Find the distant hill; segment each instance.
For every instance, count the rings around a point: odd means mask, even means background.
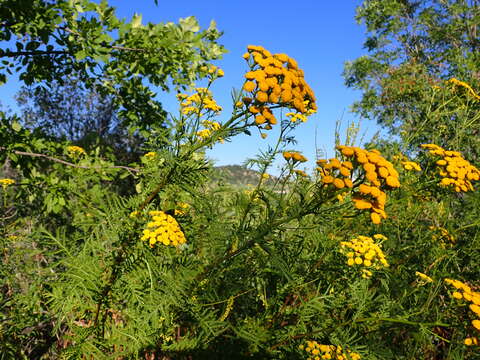
[[[260,174],[258,171],[252,170],[239,165],[228,165],[224,166],[219,166],[214,168],[215,170],[214,181],[222,181],[229,184],[236,186],[243,187],[250,185],[256,185],[258,182]]]

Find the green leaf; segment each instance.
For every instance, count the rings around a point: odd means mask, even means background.
[[[212,19],[210,22],[210,24],[207,30],[208,31],[216,30],[217,28],[215,20]]]
[[[85,59],[87,56],[87,54],[85,50],[81,50],[79,51],[77,51],[79,52],[75,53],[75,56],[76,60],[80,60],[78,61]]]
[[[137,14],[135,13],[132,20],[131,24],[131,28],[133,29],[138,28],[142,26],[142,16],[141,14]]]
[[[184,18],[182,18],[179,20],[180,26],[184,31],[198,32],[200,29],[198,22],[195,17],[191,16],[190,17]]]
[[[19,132],[22,128],[19,122],[15,121],[13,121],[12,124],[12,128],[15,132]]]

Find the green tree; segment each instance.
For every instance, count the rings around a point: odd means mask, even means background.
[[[113,153],[118,161],[127,163],[138,160],[142,146],[146,139],[137,132],[129,132],[126,124],[126,119],[119,116],[115,103],[115,99],[113,95],[104,96],[94,89],[86,89],[82,82],[74,78],[70,78],[62,82],[54,82],[50,88],[40,87],[22,87],[16,96],[17,103],[21,112],[20,118],[23,125],[32,130],[38,130],[49,136],[62,140],[68,140],[88,149],[98,145],[102,154],[106,152]]]
[[[0,58],[2,62],[0,68],[0,82],[5,82],[8,75],[15,72],[26,85],[39,84],[47,87],[54,81],[61,82],[70,75],[74,75],[90,89],[94,89],[104,95],[112,95],[123,116],[137,126],[162,122],[164,118],[160,103],[154,100],[153,86],[168,91],[169,85],[185,87],[206,74],[205,65],[210,60],[219,58],[225,50],[216,41],[220,35],[213,22],[207,30],[201,30],[195,18],[191,17],[180,20],[179,24],[170,23],[142,24],[142,15],[135,15],[129,23],[115,17],[115,9],[105,1],[98,3],[88,0],[67,1],[63,0],[8,0],[0,2]]]
[[[416,146],[423,142],[434,142],[470,152],[478,159],[480,146],[477,136],[480,132],[479,102],[480,78],[480,2],[476,0],[365,0],[357,10],[356,20],[366,26],[367,36],[364,46],[368,54],[346,64],[344,73],[346,85],[363,91],[362,99],[353,104],[353,111],[364,117],[376,120],[393,134],[398,135],[409,146]],[[463,81],[460,85],[446,81],[453,78]]]

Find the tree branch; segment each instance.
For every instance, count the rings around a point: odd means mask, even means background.
[[[29,51],[17,51],[13,52],[9,50],[4,51],[6,52],[0,53],[0,57],[8,57],[29,56],[35,56],[56,55],[63,55],[70,54],[69,52],[61,50],[57,50],[45,51],[41,50]]]
[[[94,167],[75,164],[64,160],[52,157],[48,155],[38,153],[26,152],[16,150],[12,150],[13,153],[18,155],[34,157],[39,157],[43,158],[72,167],[86,169],[102,169],[102,167]],[[117,168],[126,170],[130,172],[137,173],[141,171],[138,169],[125,166],[117,165],[112,166],[108,166],[108,168]],[[5,148],[0,146],[0,150],[8,150]]]

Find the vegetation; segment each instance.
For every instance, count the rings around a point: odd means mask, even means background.
[[[347,64],[345,70],[345,81],[347,86],[362,90],[363,98],[352,106],[354,111],[364,117],[376,120],[401,139],[404,146],[411,150],[425,142],[435,142],[440,145],[468,152],[471,159],[479,161],[479,96],[474,90],[480,87],[479,73],[480,55],[479,27],[480,5],[477,0],[421,0],[366,0],[357,10],[357,20],[365,25],[367,30],[367,39],[364,44],[369,54]],[[436,129],[434,135],[429,129]]]
[[[400,139],[356,146],[354,126],[339,138],[334,159],[315,159],[316,169],[309,175],[299,168],[310,160],[295,149],[295,129],[317,112],[315,97],[299,65],[291,56],[250,45],[243,57],[246,62],[244,82],[233,93],[231,113],[222,123],[217,118],[223,110],[216,102],[210,86],[224,75],[222,70],[208,62],[222,54],[214,27],[201,31],[194,18],[182,19],[179,24],[142,24],[138,15],[129,24],[117,19],[111,6],[85,1],[7,1],[0,3],[3,49],[5,75],[15,67],[34,95],[35,120],[0,113],[0,160],[3,165],[0,189],[1,284],[0,289],[0,359],[480,359],[480,294],[479,171],[477,139],[468,132],[478,126],[479,87],[467,73],[444,74],[448,82],[415,84],[429,92],[394,97],[395,123],[407,132],[416,120],[415,132],[399,133]],[[251,187],[215,181],[222,176],[205,157],[205,150],[245,132],[265,138],[274,127],[280,131],[274,146],[251,161]],[[48,115],[62,109],[45,97],[42,88],[69,86],[74,80],[78,91],[96,95],[92,110],[100,111],[103,103],[112,106],[106,121],[115,125],[117,130],[95,135],[95,122],[71,133],[62,129],[78,129],[85,108],[74,106],[76,117],[53,123]],[[417,14],[423,2],[393,1],[365,1],[358,13],[387,38],[405,14],[423,21],[426,15]],[[208,85],[177,93],[179,113],[166,116],[159,103],[152,100],[151,85],[182,87],[202,77]],[[346,70],[365,88],[365,99],[371,95],[371,61],[362,71],[360,59]],[[119,153],[119,144],[110,140],[119,134],[133,134],[137,140],[130,151]],[[365,114],[387,115],[379,97],[372,97]],[[433,122],[417,127],[421,119],[441,123],[452,132],[432,131]],[[284,164],[278,177],[268,175],[274,161]],[[443,7],[467,2],[434,2],[431,12]],[[385,86],[399,86],[399,78],[385,77]],[[237,168],[224,168],[220,173],[237,174]],[[12,48],[11,38],[27,40]],[[478,63],[471,61],[469,70],[478,72]],[[399,61],[384,57],[386,66]],[[479,10],[475,1],[470,10]]]

